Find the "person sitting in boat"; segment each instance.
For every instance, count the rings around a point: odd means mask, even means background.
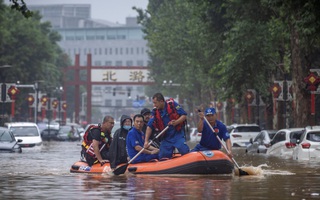
[[[131,162],[132,164],[142,162],[147,162],[154,159],[158,159],[158,157],[159,149],[156,148],[152,146],[150,146],[147,148],[143,149],[143,147],[145,140],[145,133],[142,132],[142,128],[144,123],[144,120],[143,115],[139,114],[136,114],[133,119],[133,124],[134,122],[132,129],[130,130],[126,139],[126,142],[128,154],[130,158],[131,159],[137,155],[141,150],[143,150],[141,154],[138,156]]]
[[[222,141],[222,139],[225,141],[227,149],[228,149],[230,154],[227,155],[232,158],[232,153],[230,137],[226,127],[221,121],[217,120],[217,116],[215,108],[208,108],[203,112],[198,112],[198,114],[200,119],[197,126],[198,132],[202,134],[200,142],[196,145],[194,149],[191,150],[191,152],[195,151],[216,150],[220,150],[221,148],[221,144],[219,140],[217,139],[217,135]],[[211,128],[208,126],[212,126],[215,131],[215,133],[213,133]],[[204,119],[205,116],[210,124],[207,124],[205,120]]]
[[[75,126],[71,125],[71,128],[69,132],[68,133],[68,138],[71,139],[75,138],[75,132],[76,132],[74,127]]]
[[[147,125],[150,119],[151,115],[151,110],[147,108],[143,108],[140,113],[142,116],[143,114],[144,120],[144,124],[142,130],[145,134],[146,133]],[[149,139],[152,140],[153,140],[152,145],[157,148],[161,147],[160,146],[160,140],[155,138],[157,134],[158,133],[154,131],[153,130]]]
[[[148,126],[146,131],[146,135],[144,147],[149,147],[148,141],[153,130],[162,131],[167,125],[169,128],[167,131],[161,138],[159,157],[160,160],[164,160],[172,158],[175,147],[178,151],[182,155],[189,153],[189,148],[186,142],[184,130],[184,127],[187,113],[183,109],[178,103],[171,98],[166,101],[161,93],[155,93],[152,98],[154,107],[155,107],[152,112],[152,116],[148,123]]]
[[[110,144],[109,155],[110,165],[112,169],[115,169],[117,165],[128,162],[128,157],[126,149],[126,138],[130,129],[132,128],[132,120],[129,116],[125,115],[122,115],[120,121],[120,128],[115,131],[111,145]]]
[[[89,166],[91,166],[95,163],[100,162],[102,166],[104,163],[109,162],[109,154],[108,156],[109,147],[112,141],[111,132],[111,131],[114,126],[114,118],[110,116],[105,116],[101,125],[95,126],[94,125],[89,128],[86,132],[83,137],[82,150],[82,154],[84,154],[85,159]]]

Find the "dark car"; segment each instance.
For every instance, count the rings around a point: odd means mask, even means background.
[[[23,151],[18,143],[23,141],[21,140],[23,139],[19,139],[16,141],[14,136],[7,128],[1,127],[0,128],[0,152],[8,152],[10,153],[15,152],[20,153]]]
[[[51,128],[49,129],[47,128],[41,131],[41,136],[43,141],[52,141],[50,140],[56,141],[58,140],[57,136],[59,131],[58,129],[51,129]]]
[[[57,136],[57,140],[60,141],[79,141],[81,140],[81,136],[80,136],[83,131],[83,128],[79,125],[62,125],[64,126],[60,126]]]

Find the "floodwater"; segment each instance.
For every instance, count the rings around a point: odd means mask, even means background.
[[[320,170],[319,166],[320,162],[300,162],[289,159],[284,159],[255,154],[245,154],[244,148],[233,149],[235,159],[240,166],[258,166],[262,164],[269,166],[263,168],[263,174],[258,176],[210,175],[133,175],[110,176],[105,174],[75,174],[69,172],[70,166],[80,158],[80,146],[79,142],[49,142],[45,142],[42,146],[31,149],[23,149],[22,154],[10,154],[4,153],[0,154],[0,199],[112,199],[220,199],[224,200],[235,199],[277,199],[281,200],[290,199],[297,199],[301,200],[308,199],[320,199]],[[192,147],[196,144],[189,144]]]

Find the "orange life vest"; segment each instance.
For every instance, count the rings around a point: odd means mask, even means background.
[[[170,120],[177,120],[180,116],[177,112],[177,110],[174,105],[174,99],[172,98],[166,100],[166,106],[165,108],[169,116]],[[164,129],[165,128],[164,123],[161,116],[159,109],[156,109],[155,112],[154,116],[155,118],[153,126],[155,127],[156,131],[160,131]],[[185,121],[175,126],[175,129],[178,131],[180,131],[185,122]]]
[[[90,138],[88,137],[91,132],[92,129],[98,128],[100,130],[101,134],[101,140],[99,144],[99,146],[100,152],[105,146],[108,149],[111,143],[111,138],[110,134],[108,138],[108,136],[105,136],[105,133],[101,131],[101,128],[100,123],[98,126],[94,125],[90,125],[85,132],[84,137],[83,135],[83,140],[82,145],[84,149],[85,147],[87,153],[92,156],[95,157],[94,148],[93,150],[92,144],[92,140],[88,139]]]

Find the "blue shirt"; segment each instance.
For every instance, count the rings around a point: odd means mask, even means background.
[[[221,144],[220,143],[216,137],[215,132],[214,134],[208,124],[207,124],[205,120],[204,122],[201,139],[200,141],[200,145],[209,149],[212,149],[217,150],[221,148]],[[216,125],[212,128],[215,130],[216,128],[219,132],[218,133],[219,138],[224,140],[225,141],[228,139],[230,139],[230,136],[225,125],[220,121],[216,120]]]
[[[164,139],[169,140],[175,140],[174,137],[175,134],[183,134],[184,136],[184,132],[183,127],[180,131],[176,131],[175,127],[173,126],[169,126],[169,128],[164,135]],[[168,112],[167,114],[167,109],[166,109],[168,105],[166,101],[165,104],[165,106],[163,110],[159,110],[160,112],[160,114],[164,124],[164,127],[166,127],[170,121],[171,121]],[[178,103],[174,101],[174,106],[176,110],[177,114],[182,115],[188,115]],[[152,113],[151,118],[148,123],[147,126],[148,126],[154,130],[155,130],[155,126],[154,128],[153,124],[155,120],[155,110],[153,110]],[[163,130],[158,130],[161,131]]]
[[[132,128],[128,133],[126,140],[127,149],[128,155],[130,158],[131,160],[138,152],[135,148],[135,146],[139,145],[140,146],[143,148],[145,139],[145,134],[141,131],[140,131],[134,127],[132,127]],[[140,154],[135,160],[136,162],[142,159],[142,154]]]

